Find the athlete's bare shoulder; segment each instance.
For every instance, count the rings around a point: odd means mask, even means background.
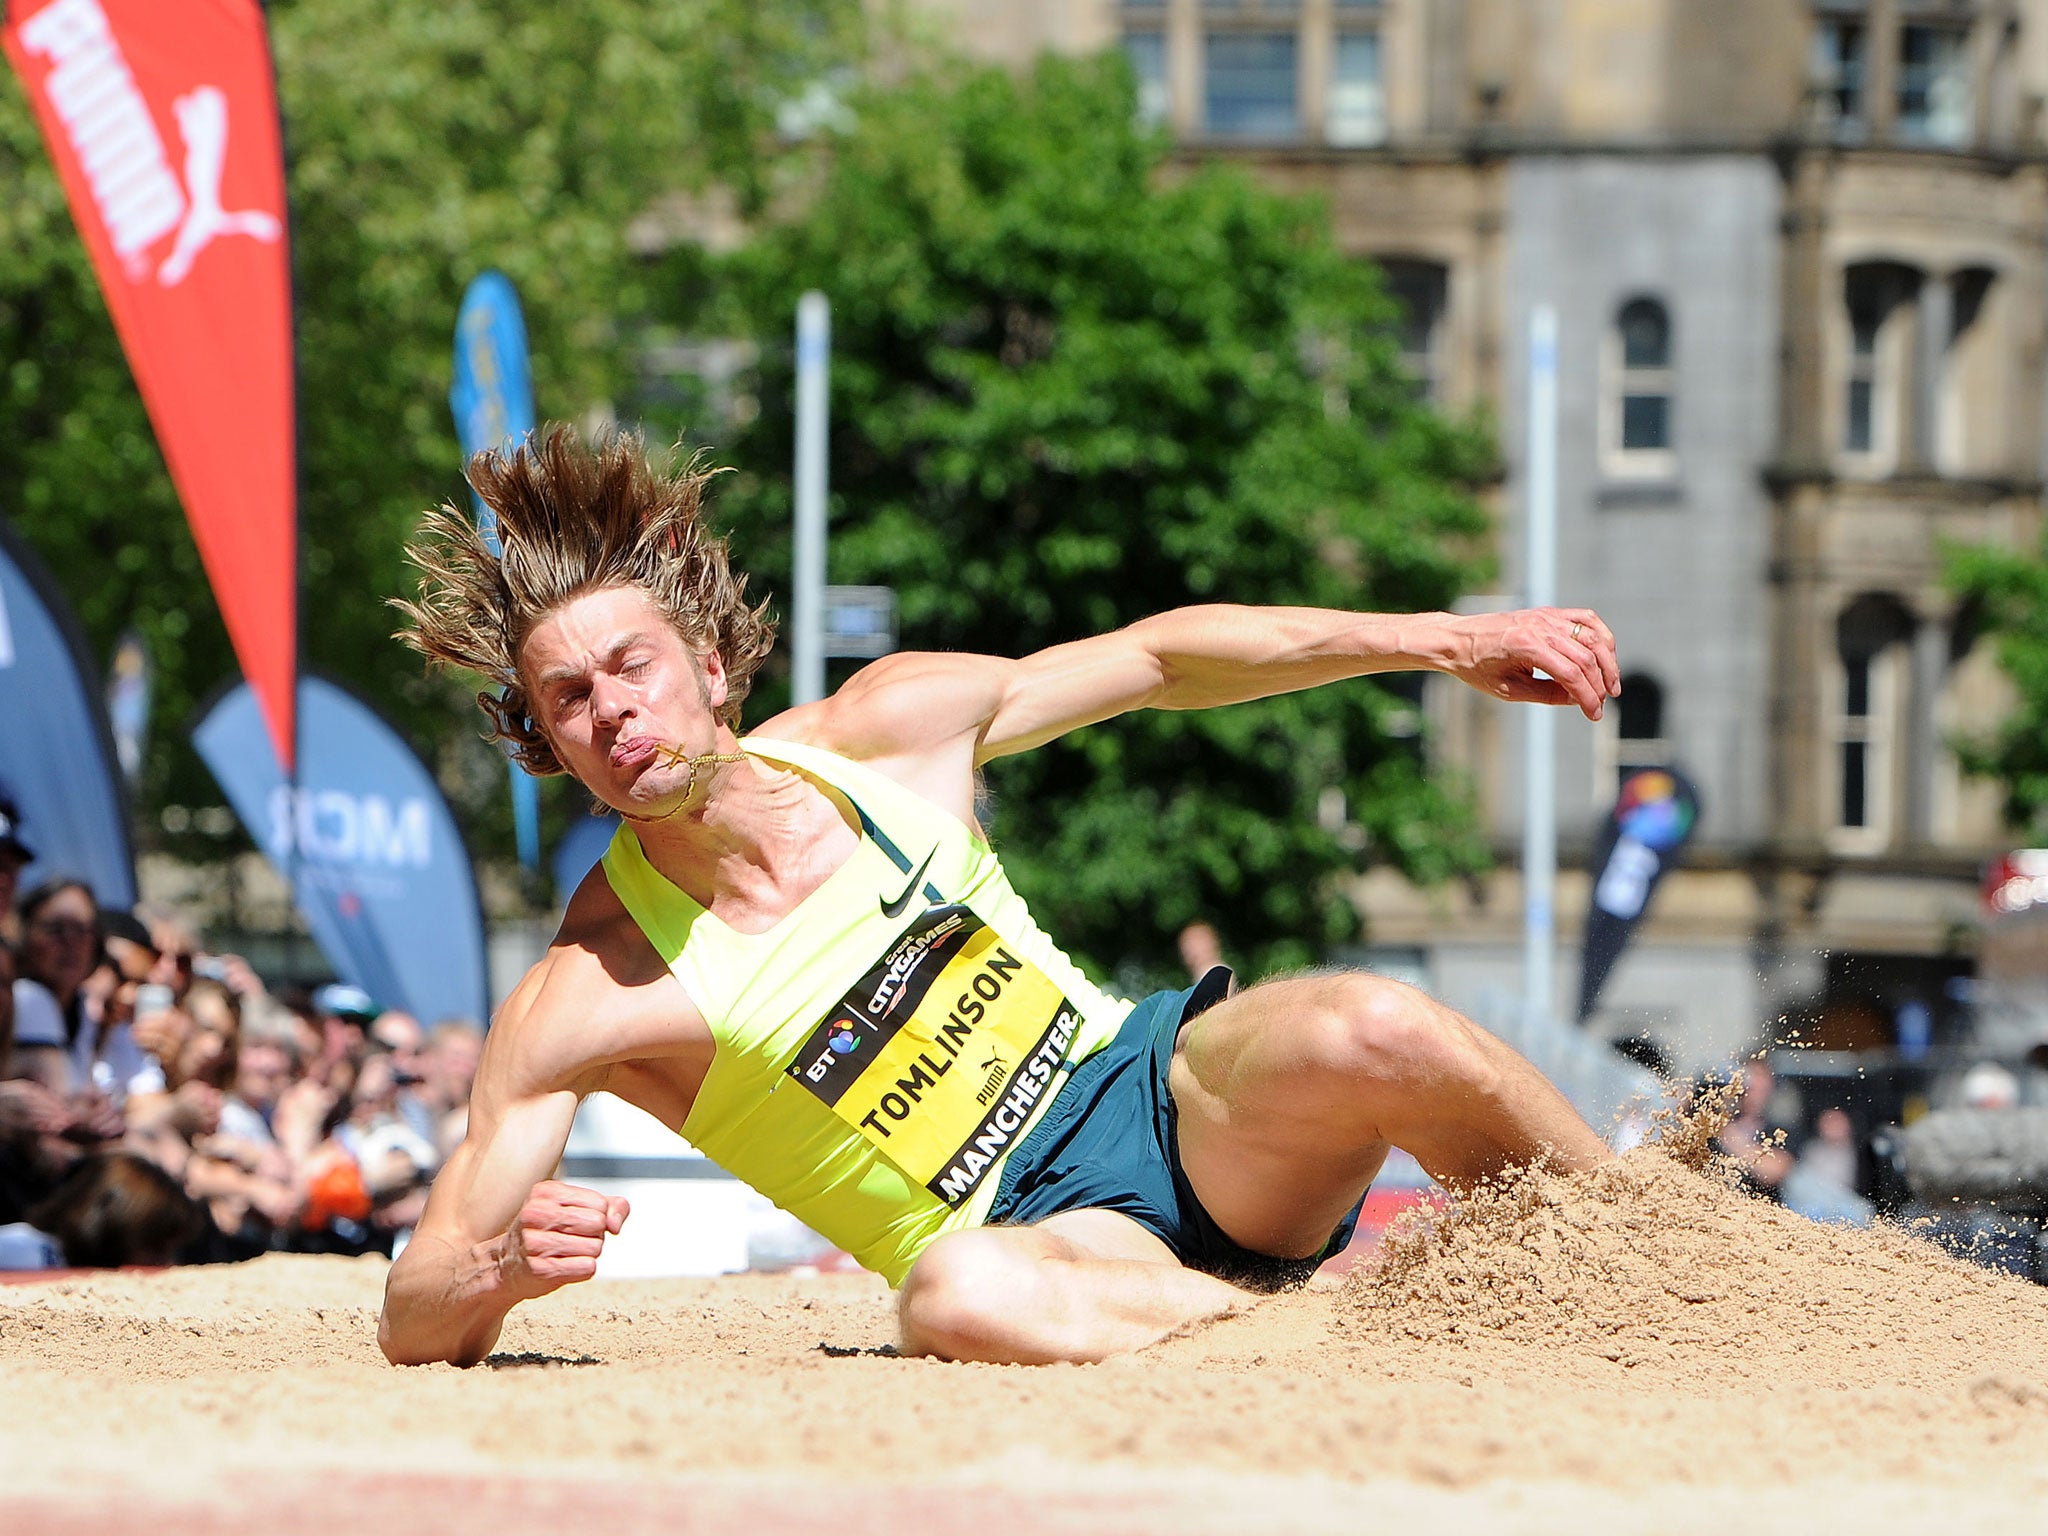
[[[790,709],[757,728],[754,735],[819,747],[863,764],[971,822],[974,798],[974,773],[980,733],[1000,692],[1001,670],[1013,665],[994,658],[961,654],[906,652],[884,658],[865,667],[828,699]]]
[[[601,1088],[619,1065],[655,1059],[708,1065],[713,1045],[711,1034],[695,1005],[626,911],[599,867],[592,870],[572,897],[553,943],[514,989],[494,1022],[487,1051],[509,1084],[530,1092],[571,1089],[583,1094]]]

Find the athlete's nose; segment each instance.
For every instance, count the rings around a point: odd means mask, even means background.
[[[631,691],[622,682],[601,674],[591,683],[590,704],[593,715],[599,723],[609,725],[621,723],[635,714],[637,710]]]

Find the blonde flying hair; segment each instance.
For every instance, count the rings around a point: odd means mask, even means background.
[[[652,468],[638,436],[607,432],[587,446],[570,427],[555,425],[511,451],[480,452],[468,463],[467,479],[495,517],[503,555],[494,555],[468,514],[449,503],[428,513],[406,555],[421,575],[418,601],[392,600],[408,623],[396,636],[435,664],[484,674],[503,691],[482,690],[476,700],[491,722],[490,738],[508,743],[516,760],[537,775],[565,773],[550,741],[533,718],[517,660],[525,640],[549,614],[586,593],[616,588],[638,589],[661,609],[694,654],[719,653],[726,671],[729,691],[718,717],[735,730],[755,671],[774,644],[765,603],[749,606],[743,577],[731,569],[725,541],[704,529],[702,491],[715,472],[694,459],[676,474]]]

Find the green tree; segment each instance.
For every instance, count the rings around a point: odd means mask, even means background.
[[[728,446],[741,472],[717,500],[745,564],[781,590],[789,567],[790,321],[798,292],[819,288],[833,301],[831,578],[897,588],[905,646],[1020,654],[1192,602],[1225,601],[1407,611],[1447,606],[1479,572],[1474,552],[1487,524],[1470,491],[1493,464],[1485,434],[1433,415],[1399,367],[1389,305],[1371,268],[1335,249],[1321,205],[1260,190],[1235,168],[1172,166],[1163,140],[1136,130],[1129,75],[1113,60],[1044,62],[1026,82],[997,71],[922,78],[850,99],[849,126],[820,142],[809,200],[713,276],[713,290],[734,292],[761,350],[758,419]],[[1361,682],[1229,709],[1144,715],[1081,731],[1048,748],[992,765],[993,829],[1015,879],[1049,929],[1098,964],[1168,974],[1174,932],[1198,916],[1215,920],[1233,952],[1261,970],[1313,962],[1358,929],[1339,878],[1375,856],[1425,880],[1476,867],[1484,855],[1458,793],[1436,783],[1395,727],[1407,705],[1390,690]],[[1352,827],[1330,829],[1319,810],[1340,790]]]
[[[482,745],[464,687],[429,679],[394,641],[385,599],[408,586],[400,551],[425,504],[463,493],[447,396],[454,315],[464,284],[486,266],[505,270],[524,296],[541,414],[574,419],[633,385],[637,328],[650,305],[648,264],[628,249],[628,227],[664,193],[721,184],[748,210],[767,196],[778,147],[775,113],[855,43],[835,0],[597,0],[556,8],[499,0],[275,0],[269,10],[287,136],[300,373],[304,661],[358,686],[421,741],[439,745],[443,777],[494,822],[482,846],[504,848],[503,769]],[[185,742],[195,703],[235,669],[224,629],[87,260],[17,81],[0,72],[0,507],[56,571],[102,655],[128,623],[140,627],[159,665],[158,725],[142,800],[217,803],[220,795]]]
[[[1978,610],[1984,634],[1994,642],[1997,661],[2016,689],[2017,705],[1990,733],[1953,743],[1966,770],[2000,781],[2005,793],[2005,815],[2012,826],[2035,836],[2048,836],[2048,546],[2038,553],[1985,546],[1958,546],[1948,551],[1947,576],[1950,589]]]

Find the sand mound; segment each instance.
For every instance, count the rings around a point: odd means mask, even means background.
[[[1652,1360],[1683,1367],[1698,1380],[1713,1375],[1851,1386],[1879,1367],[1889,1381],[1930,1384],[1999,1366],[2048,1377],[2048,1292],[1963,1262],[1893,1226],[1853,1229],[1816,1224],[1682,1165],[1656,1147],[1639,1148],[1594,1173],[1568,1178],[1538,1170],[1478,1191],[1417,1230],[1391,1235],[1378,1268],[1355,1276],[1344,1294],[1355,1329],[1441,1348],[1530,1346],[1636,1366]],[[2037,1388],[2048,1404],[2048,1378]]]

